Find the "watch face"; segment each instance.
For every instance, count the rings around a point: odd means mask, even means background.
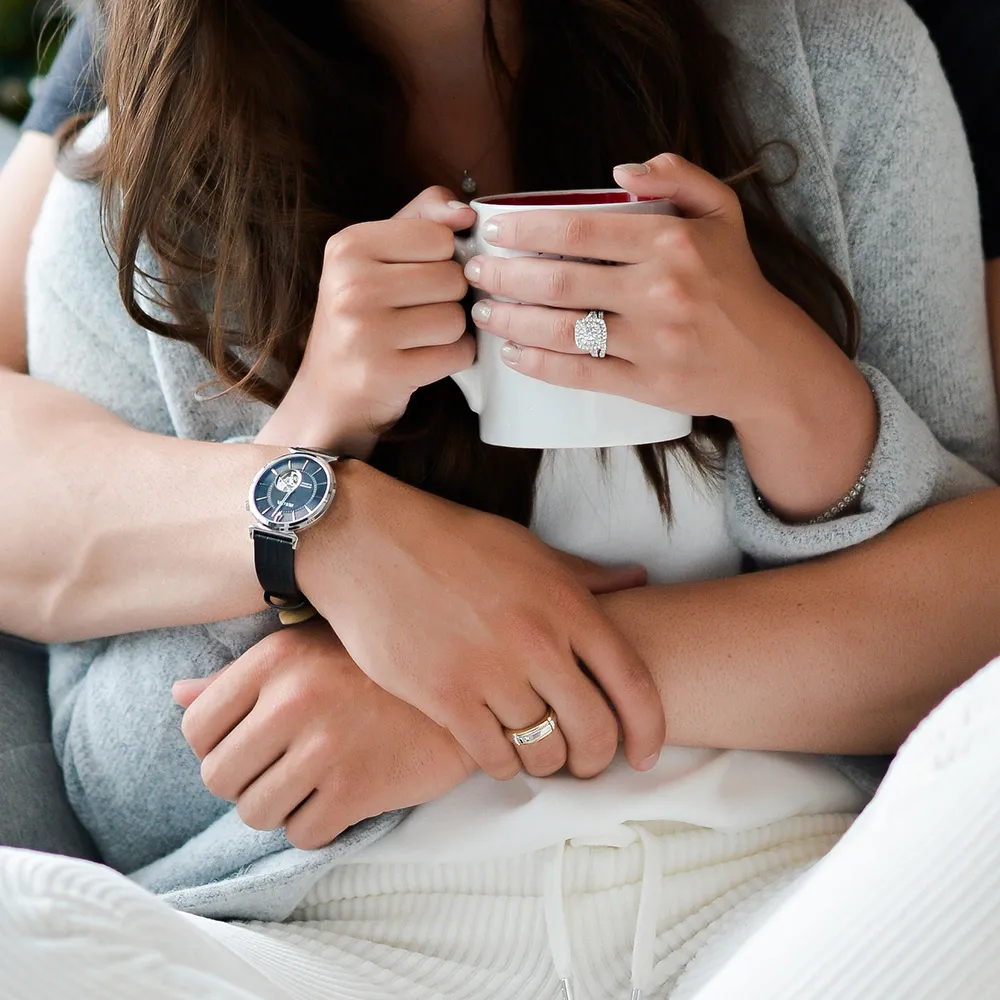
[[[256,519],[269,526],[279,526],[286,529],[299,529],[313,522],[325,509],[331,499],[333,479],[329,466],[324,462],[308,455],[294,454],[274,461],[264,468],[254,482],[251,492],[251,510]]]

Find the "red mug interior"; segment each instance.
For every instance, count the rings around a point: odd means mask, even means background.
[[[489,205],[500,205],[508,207],[559,207],[585,205],[600,205],[658,201],[662,198],[644,196],[640,197],[623,190],[580,190],[576,191],[518,193],[493,196],[477,199],[478,203]]]

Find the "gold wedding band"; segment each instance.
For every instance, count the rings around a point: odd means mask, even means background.
[[[550,709],[545,717],[537,723],[524,729],[515,730],[504,728],[505,736],[516,746],[529,745],[540,741],[554,733],[557,727],[557,718],[554,710]]]

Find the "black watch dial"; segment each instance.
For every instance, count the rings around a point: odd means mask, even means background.
[[[295,454],[273,461],[260,472],[251,489],[251,511],[257,520],[266,526],[297,530],[312,524],[323,513],[332,498],[333,482],[331,470],[327,463],[310,455]]]

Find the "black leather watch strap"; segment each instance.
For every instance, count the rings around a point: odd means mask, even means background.
[[[304,607],[308,602],[297,586],[294,570],[294,555],[296,544],[294,536],[285,537],[263,529],[254,528],[251,533],[254,541],[254,554],[257,577],[264,591],[264,601],[276,609],[294,610]]]

